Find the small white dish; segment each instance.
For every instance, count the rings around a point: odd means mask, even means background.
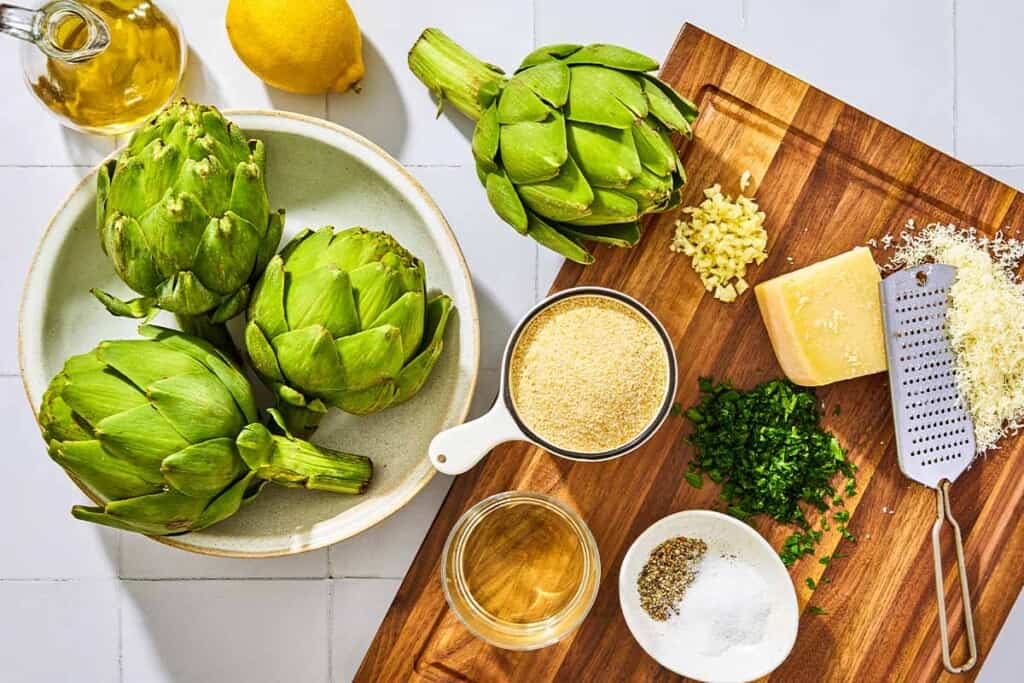
[[[793,648],[797,634],[799,615],[796,593],[788,573],[774,549],[752,528],[730,516],[707,510],[688,510],[669,515],[646,529],[633,543],[624,557],[619,574],[620,604],[628,627],[642,648],[661,665],[677,674],[698,680],[718,683],[749,681],[765,676],[781,664]],[[740,573],[764,584],[763,598],[770,607],[756,641],[733,644],[708,641],[718,637],[713,626],[695,616],[696,608],[686,613],[687,599],[703,590],[700,574],[690,586],[680,605],[680,613],[663,622],[654,621],[641,607],[637,579],[652,550],[664,541],[677,536],[703,539],[708,546],[701,566],[707,569],[709,562],[730,562]]]
[[[336,124],[294,113],[265,111],[224,111],[249,137],[262,139],[267,149],[267,182],[272,207],[287,208],[283,246],[303,227],[360,225],[389,232],[425,263],[428,290],[445,292],[454,299],[455,312],[445,332],[445,348],[424,388],[407,403],[369,416],[353,416],[332,409],[324,418],[312,440],[330,448],[368,455],[374,462],[374,480],[365,495],[352,496],[268,486],[258,499],[227,520],[202,531],[154,539],[169,545],[202,554],[235,557],[263,557],[288,555],[323,547],[365,531],[406,505],[436,473],[426,453],[433,435],[463,422],[468,414],[479,363],[479,324],[472,281],[458,244],[438,206],[406,169],[372,142]],[[132,296],[101,251],[95,228],[95,170],[69,194],[44,231],[25,284],[19,318],[19,360],[27,397],[35,411],[49,382],[70,355],[86,352],[103,339],[136,338],[139,320],[112,317],[88,292],[94,286],[124,298]],[[175,327],[173,317],[163,313],[155,322]],[[41,440],[38,450],[24,457],[47,457]],[[54,479],[64,477],[54,464]]]

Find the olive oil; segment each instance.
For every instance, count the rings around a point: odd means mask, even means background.
[[[479,522],[469,535],[463,560],[463,570],[470,593],[483,610],[497,619],[518,624],[530,624],[547,620],[561,612],[572,599],[581,582],[583,567],[583,552],[580,538],[564,516],[548,507],[527,500],[498,508]]]
[[[110,34],[110,43],[98,56],[74,64],[47,57],[45,73],[29,83],[32,89],[46,106],[81,129],[102,134],[117,134],[131,130],[153,115],[169,101],[177,88],[183,68],[184,54],[182,39],[174,22],[151,2],[136,0],[79,0],[104,19]],[[85,44],[88,27],[80,17],[69,13],[51,37],[61,49],[73,51]]]
[[[548,496],[527,492],[509,492],[486,499],[466,513],[453,530],[445,550],[443,578],[446,596],[454,611],[469,629],[492,644],[511,649],[532,649],[555,642],[575,629],[588,612],[596,594],[600,571],[597,549],[589,530],[572,511]]]

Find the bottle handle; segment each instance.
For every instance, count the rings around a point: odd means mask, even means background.
[[[34,44],[49,57],[62,62],[77,63],[87,61],[101,53],[110,44],[110,31],[104,19],[92,9],[72,0],[55,0],[36,10],[8,4],[0,4],[0,32]],[[74,48],[65,48],[58,32],[64,23],[72,20],[80,22],[86,33],[84,40]]]
[[[455,475],[463,473],[472,468],[496,446],[507,441],[522,440],[526,438],[512,417],[503,401],[499,399],[490,411],[482,417],[444,431],[435,436],[429,445],[429,457],[435,468],[444,474]]]

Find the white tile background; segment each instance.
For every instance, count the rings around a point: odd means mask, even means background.
[[[365,33],[367,74],[361,93],[308,97],[275,92],[253,77],[234,55],[223,29],[224,0],[161,0],[181,17],[191,48],[185,95],[224,107],[277,107],[330,118],[372,138],[413,169],[447,214],[470,263],[482,307],[483,369],[476,413],[494,396],[500,347],[512,324],[549,287],[561,260],[518,237],[493,217],[471,168],[466,121],[434,117],[434,104],[405,67],[405,53],[422,27],[438,26],[487,60],[510,66],[536,45],[557,42],[611,41],[664,56],[684,20],[697,24],[927,142],[1019,187],[1024,187],[1024,138],[1017,133],[1024,94],[1019,36],[1024,6],[1014,0],[642,0],[627,4],[605,0],[356,0],[352,3]],[[0,37],[0,204],[4,208],[5,248],[0,251],[0,392],[7,457],[0,458],[7,523],[0,545],[0,681],[40,681],[348,681],[360,661],[450,483],[441,476],[401,513],[365,534],[325,550],[285,559],[252,561],[206,558],[168,549],[149,540],[75,522],[66,510],[82,497],[44,453],[18,380],[15,347],[16,302],[35,242],[53,208],[89,167],[113,148],[113,142],[68,132],[43,114],[21,81],[15,41]],[[1024,606],[1019,602],[979,677],[986,683],[1019,680],[1024,638]]]

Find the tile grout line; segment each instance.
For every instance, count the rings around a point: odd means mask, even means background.
[[[957,45],[958,41],[957,26],[957,0],[952,0],[952,58],[953,62],[952,79],[952,156],[957,157],[958,119],[958,52]]]
[[[116,603],[116,618],[118,631],[117,644],[118,679],[120,683],[124,683],[124,617],[123,618],[124,608],[123,604],[125,592],[119,581],[117,588]]]
[[[326,629],[327,645],[326,649],[327,657],[327,683],[332,683],[334,679],[333,663],[334,623],[334,609],[333,605],[334,597],[334,582],[328,575],[327,580],[327,620]]]

